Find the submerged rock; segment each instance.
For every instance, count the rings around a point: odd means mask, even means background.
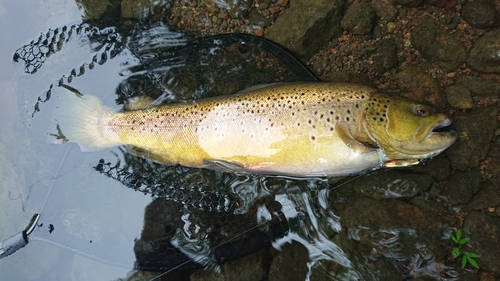
[[[307,263],[309,260],[309,255],[308,250],[301,244],[295,242],[291,244],[286,244],[282,247],[281,251],[273,260],[270,267],[269,272],[269,281],[280,281],[305,280],[308,272]],[[230,280],[236,280],[234,279],[227,279]]]
[[[481,184],[480,190],[474,195],[470,202],[467,206],[468,209],[475,210],[482,210],[489,207],[495,207],[500,205],[500,180],[495,178],[487,181]]]
[[[346,230],[350,238],[355,240],[360,244],[369,247],[375,253],[391,259],[395,259],[394,262],[400,266],[398,258],[407,257],[418,256],[420,249],[425,248],[426,253],[438,259],[442,257],[446,247],[435,242],[436,237],[442,236],[443,226],[440,220],[439,216],[422,209],[396,199],[380,200],[376,200],[365,198],[361,198],[350,204],[346,207],[343,219]]]
[[[354,184],[354,189],[358,195],[378,199],[399,198],[401,197],[406,198],[410,198],[423,191],[429,188],[433,181],[431,176],[424,174],[414,173],[411,171],[403,169],[398,170],[394,169],[388,169],[384,170],[381,170],[371,173],[356,180]]]
[[[443,193],[447,197],[449,205],[463,204],[469,202],[470,198],[479,190],[480,186],[480,174],[478,169],[468,171],[456,173],[451,176],[447,183]]]
[[[280,44],[302,57],[306,59],[310,58],[314,53],[325,46],[333,38],[341,34],[341,30],[340,21],[342,17],[342,8],[345,0],[320,0],[316,1],[300,0],[295,0],[291,5],[275,22],[266,35],[267,38]]]
[[[353,3],[346,11],[341,21],[341,25],[343,29],[355,35],[363,35],[367,34],[372,31],[375,19],[375,12],[368,3],[362,1]]]
[[[468,66],[477,71],[484,72],[500,73],[500,28],[499,28],[485,34],[475,42],[472,48],[471,47],[469,58],[467,62]]]
[[[459,41],[453,36],[443,27],[432,22],[427,21],[415,27],[411,35],[411,42],[414,47],[422,52],[424,57],[447,71],[453,71],[467,59],[467,54],[465,45]]]

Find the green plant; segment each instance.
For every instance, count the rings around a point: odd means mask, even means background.
[[[453,257],[456,258],[463,254],[462,261],[462,268],[466,268],[465,267],[468,262],[469,264],[477,269],[479,269],[477,262],[473,259],[481,257],[479,255],[471,252],[464,251],[462,250],[462,246],[466,244],[470,239],[471,238],[466,237],[462,238],[462,230],[458,229],[454,235],[450,232],[450,237],[457,246],[453,248],[452,253]]]

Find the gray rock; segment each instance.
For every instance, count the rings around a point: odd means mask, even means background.
[[[468,109],[472,108],[473,105],[472,96],[470,92],[465,86],[459,85],[454,85],[447,87],[445,90],[447,100],[450,105],[455,108],[460,109]]]
[[[475,259],[482,270],[488,271],[499,272],[500,270],[500,263],[498,262],[500,259],[500,218],[480,212],[472,212],[465,218],[464,225],[464,237],[469,237],[470,241],[464,245],[464,250],[466,251],[473,252],[480,255],[480,258]]]
[[[396,3],[408,7],[417,7],[422,5],[423,4],[423,0],[395,0]]]
[[[316,52],[327,45],[332,38],[340,35],[342,31],[340,24],[344,0],[319,0],[315,1],[303,0],[295,0],[290,4],[291,6],[280,15],[274,24],[267,32],[266,37],[284,46],[304,59],[308,59]]]
[[[472,210],[480,210],[484,209],[488,207],[495,207],[500,205],[500,179],[493,178],[481,184],[481,188],[473,197],[470,201],[471,202],[467,205],[467,209]]]
[[[449,34],[447,30],[442,26],[429,22],[425,22],[415,27],[411,35],[411,42],[414,47],[422,52],[422,54],[425,58],[434,63],[438,66],[448,71],[453,71],[467,59],[467,54],[465,45]]]
[[[371,7],[375,12],[380,19],[384,19],[388,21],[392,21],[396,19],[398,12],[394,4],[391,0],[379,0],[377,1],[370,1],[369,3]]]
[[[309,255],[308,251],[302,244],[298,243],[293,243],[291,244],[285,244],[282,249],[281,253],[272,260],[271,266],[269,270],[269,281],[293,281],[295,280],[300,281],[305,280],[308,271],[307,264],[309,261]],[[232,278],[227,280],[233,280]]]
[[[471,170],[467,171],[455,173],[451,176],[446,185],[443,193],[448,199],[448,203],[451,205],[463,204],[468,202],[475,193],[479,190],[480,184],[480,174],[478,170]]]
[[[467,64],[473,69],[477,71],[484,72],[500,73],[500,28],[498,28],[485,34],[476,41],[470,51],[470,55]]]
[[[495,7],[493,1],[489,0],[476,0],[472,2],[467,2],[463,7],[461,13],[461,17],[468,23],[472,26],[476,28],[486,28],[490,27],[495,26],[496,22],[496,12]]]
[[[369,33],[372,31],[375,19],[375,11],[371,8],[369,4],[364,1],[359,1],[361,2],[356,2],[349,6],[343,17],[341,21],[341,25],[343,29],[355,35],[364,35]]]
[[[500,97],[500,84],[492,80],[479,77],[462,76],[457,79],[456,84],[461,85],[467,88],[471,92],[473,96],[487,97],[492,98]]]
[[[397,62],[396,43],[394,38],[389,38],[385,39],[381,39],[378,44],[379,44],[377,48],[376,53],[373,57],[374,66],[376,71],[379,73],[383,73],[389,70],[395,66]]]
[[[395,169],[387,169],[381,170],[366,175],[357,179],[354,184],[354,189],[358,195],[376,199],[399,198],[401,197],[406,198],[410,198],[430,187],[433,181],[432,177],[428,175],[415,173],[404,169],[397,170]]]
[[[446,152],[446,154],[450,160],[453,168],[464,171],[468,169],[478,167],[479,161],[485,158],[488,152],[490,141],[491,141],[497,127],[497,112],[498,110],[496,106],[491,106],[491,107],[463,113],[454,116],[454,121],[451,127],[453,129],[457,132],[458,136],[456,143],[451,146]]]

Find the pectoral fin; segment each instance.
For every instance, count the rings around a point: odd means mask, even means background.
[[[344,121],[341,121],[336,124],[335,128],[338,134],[347,146],[354,150],[355,152],[360,153],[365,153],[373,150],[373,149],[367,146],[356,140],[353,136],[348,123]]]
[[[416,159],[410,159],[408,160],[393,160],[388,162],[384,164],[384,167],[390,167],[388,168],[399,167],[403,167],[417,165],[420,163],[420,160]]]

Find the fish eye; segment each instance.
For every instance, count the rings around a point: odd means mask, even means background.
[[[415,108],[415,113],[420,116],[424,117],[428,115],[428,109],[421,105],[420,105]]]

